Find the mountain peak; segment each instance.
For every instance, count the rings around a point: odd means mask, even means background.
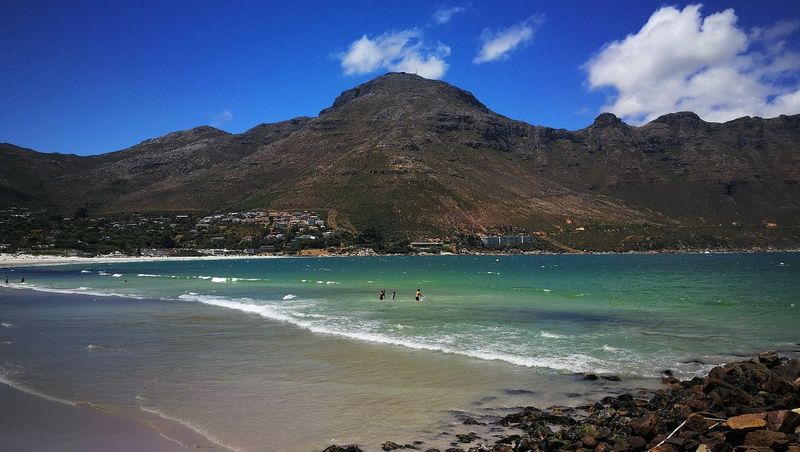
[[[602,127],[619,126],[624,125],[621,119],[612,113],[608,112],[604,112],[597,116],[592,125],[592,126],[597,127]]]
[[[440,105],[460,106],[479,110],[484,113],[489,112],[488,108],[474,97],[471,93],[439,80],[430,80],[415,74],[399,72],[390,72],[341,93],[330,107],[321,111],[320,115],[338,111],[356,102],[360,103],[367,101],[378,103],[401,103],[405,101],[422,99]]]
[[[653,123],[662,123],[677,126],[696,126],[699,124],[704,122],[696,113],[689,111],[678,112],[665,114],[651,121]]]

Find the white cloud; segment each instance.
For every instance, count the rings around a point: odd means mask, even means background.
[[[788,49],[785,39],[800,27],[797,22],[780,22],[766,29],[753,29],[749,33],[738,26],[735,11],[730,9],[702,17],[699,5],[690,5],[681,10],[674,7],[663,7],[655,11],[640,30],[622,40],[608,43],[585,64],[589,88],[612,87],[617,93],[603,108],[633,123],[646,122],[666,113],[689,110],[710,121],[725,121],[748,115],[770,117],[784,113],[789,114],[800,113],[800,54]]]
[[[464,12],[466,8],[459,6],[454,6],[456,7],[442,8],[435,11],[432,15],[433,19],[437,24],[442,25],[447,23],[457,14]]]
[[[211,113],[212,119],[212,126],[220,126],[226,123],[231,121],[234,116],[232,111],[226,109],[218,113]]]
[[[531,41],[538,27],[543,23],[544,19],[542,15],[534,15],[523,21],[508,28],[495,31],[486,28],[481,35],[482,46],[478,54],[473,60],[474,64],[478,64],[508,58],[508,53],[519,47],[528,45]]]
[[[423,42],[421,33],[415,29],[396,32],[388,32],[376,37],[371,38],[365,35],[351,44],[347,52],[339,56],[345,74],[350,75],[365,74],[381,70],[397,71],[415,73],[423,77],[431,79],[439,79],[444,75],[449,66],[444,60],[450,53],[450,47],[440,43],[434,46],[427,45]]]

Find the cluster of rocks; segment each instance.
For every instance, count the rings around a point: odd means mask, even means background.
[[[483,451],[508,452],[571,450],[604,452],[634,452],[641,451],[670,452],[708,452],[759,451],[800,452],[800,359],[781,358],[775,351],[760,353],[756,359],[732,363],[712,369],[706,377],[681,381],[667,374],[662,380],[669,386],[658,391],[648,399],[625,394],[614,397],[607,397],[596,403],[575,408],[553,407],[545,410],[529,407],[493,421],[492,431],[497,432],[503,428],[503,433],[488,438],[472,433],[455,435],[456,440],[444,452]],[[408,449],[425,450],[421,442],[402,445],[386,441],[382,450]],[[330,446],[324,452],[358,452],[362,450],[356,446]],[[476,419],[468,418],[464,424],[481,424]],[[437,448],[426,452],[439,452]]]

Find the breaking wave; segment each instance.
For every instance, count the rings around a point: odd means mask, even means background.
[[[297,312],[268,305],[264,301],[247,298],[229,298],[219,296],[182,294],[178,298],[185,301],[191,301],[259,315],[265,318],[294,325],[316,333],[348,338],[361,341],[400,346],[417,350],[425,350],[465,356],[488,361],[501,361],[520,366],[528,367],[547,368],[561,371],[611,373],[615,370],[611,364],[581,353],[573,353],[552,357],[532,357],[494,350],[489,347],[460,347],[453,344],[454,340],[415,338],[405,338],[395,337],[379,332],[369,331],[369,325],[365,324],[359,325],[337,322],[331,317]]]

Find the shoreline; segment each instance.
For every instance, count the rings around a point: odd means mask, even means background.
[[[496,252],[428,253],[398,254],[359,254],[355,253],[341,254],[336,253],[309,255],[253,255],[239,254],[196,256],[162,256],[158,257],[144,256],[127,256],[113,257],[109,256],[87,257],[76,257],[41,254],[43,255],[0,253],[0,268],[26,267],[56,265],[92,264],[149,262],[239,260],[264,259],[311,258],[364,257],[426,256],[557,256],[630,255],[694,255],[717,254],[765,254],[800,253],[800,249],[767,249],[715,250],[711,249],[703,250],[692,250],[629,251],[625,252],[605,251],[597,251],[574,253],[565,252],[561,253],[540,251],[528,252]]]

